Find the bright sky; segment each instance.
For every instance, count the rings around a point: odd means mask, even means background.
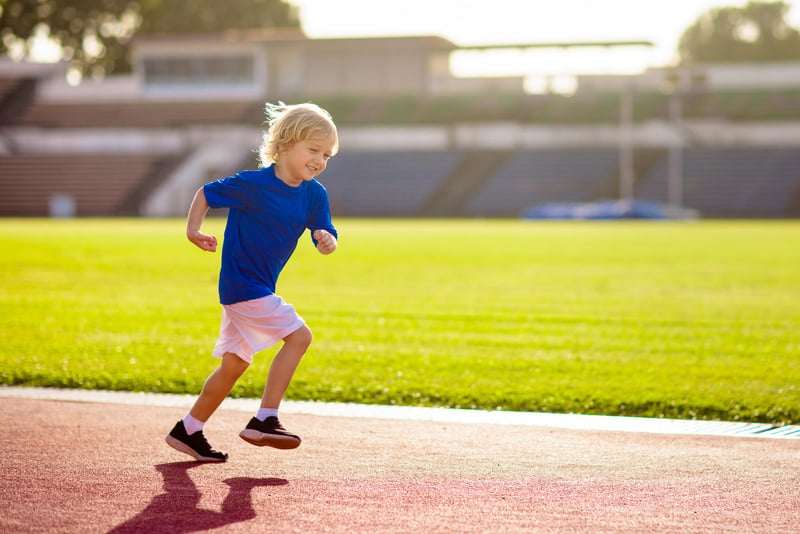
[[[542,50],[524,53],[500,52],[463,52],[455,54],[451,66],[455,75],[540,75],[613,72],[618,73],[639,72],[650,66],[665,66],[673,60],[681,34],[703,13],[715,7],[746,5],[747,1],[729,0],[406,0],[399,3],[376,0],[288,0],[300,8],[300,16],[305,33],[311,38],[439,35],[461,46],[489,44],[613,40],[646,40],[656,44],[652,49],[619,49],[615,52]],[[795,27],[800,27],[800,0],[788,0],[792,6],[788,21]]]

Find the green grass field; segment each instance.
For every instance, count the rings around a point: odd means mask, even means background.
[[[317,253],[305,235],[279,283],[278,292],[297,307],[316,335],[290,389],[289,398],[334,401],[789,423],[800,423],[800,222],[740,222],[652,223],[640,222],[557,223],[506,221],[352,220],[336,220],[341,234],[339,250],[328,258]],[[0,219],[0,384],[196,393],[216,363],[210,355],[220,321],[215,285],[220,255],[201,252],[185,241],[183,220],[32,220]],[[260,397],[273,349],[260,354],[234,390],[235,396]],[[224,220],[208,219],[205,229],[221,237]]]

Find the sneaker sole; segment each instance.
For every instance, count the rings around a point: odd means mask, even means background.
[[[203,462],[211,462],[218,463],[225,462],[228,458],[221,459],[210,457],[206,457],[199,454],[186,444],[168,434],[165,439],[166,443],[178,451],[189,455],[193,457],[198,461]]]
[[[267,446],[283,450],[296,448],[301,444],[301,440],[288,436],[284,436],[273,434],[267,434],[251,429],[244,429],[238,435],[245,441],[256,446]]]

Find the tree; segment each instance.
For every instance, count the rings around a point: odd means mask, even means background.
[[[130,71],[128,45],[134,35],[214,32],[231,29],[273,28],[301,28],[295,8],[283,0],[193,0],[189,2],[182,0],[71,0],[67,2],[56,0],[0,0],[0,53],[19,58],[28,57],[36,40],[48,38],[60,47],[62,57],[83,74],[90,74],[97,77],[114,72]]]
[[[791,6],[784,1],[768,2],[751,1],[744,7],[725,7],[710,10],[699,17],[697,21],[683,33],[679,43],[679,53],[683,64],[710,62],[755,62],[800,60],[800,31],[790,26],[785,18]]]

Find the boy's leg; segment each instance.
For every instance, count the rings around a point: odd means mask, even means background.
[[[187,417],[192,418],[196,422],[205,423],[228,395],[238,379],[247,368],[249,364],[233,353],[227,353],[223,355],[221,364],[207,379],[201,392],[194,404]],[[201,430],[191,433],[187,431],[185,423],[181,419],[166,438],[166,442],[172,447],[193,457],[199,461],[216,462],[225,462],[228,455],[212,449]]]
[[[206,380],[200,394],[189,412],[191,416],[202,422],[206,422],[221,404],[230,392],[237,381],[248,367],[250,365],[234,353],[225,353],[219,366]]]
[[[284,344],[276,355],[271,365],[264,391],[260,407],[277,409],[290,384],[294,374],[303,356],[311,344],[312,334],[308,326],[304,325],[284,338]]]
[[[276,413],[282,399],[290,384],[297,367],[312,341],[312,335],[310,329],[304,325],[284,338],[284,343],[272,362],[261,402],[261,409],[271,409]],[[251,419],[246,428],[240,433],[240,437],[252,444],[260,446],[269,446],[282,449],[294,448],[300,445],[301,439],[297,436],[286,431],[279,421],[277,415],[261,420],[255,417]]]

